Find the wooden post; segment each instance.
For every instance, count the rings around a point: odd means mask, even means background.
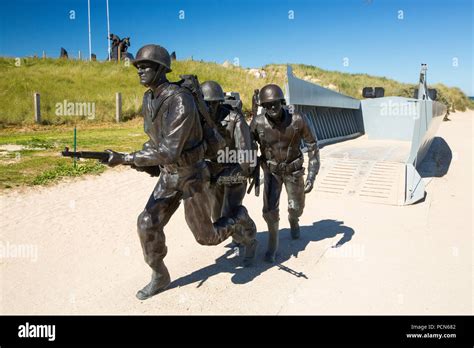
[[[116,114],[115,116],[117,124],[119,121],[120,123],[121,118],[122,104],[122,99],[121,94],[122,93],[118,92],[116,94]]]
[[[41,123],[41,118],[40,99],[40,94],[36,92],[34,94],[34,110],[35,122],[39,124]]]

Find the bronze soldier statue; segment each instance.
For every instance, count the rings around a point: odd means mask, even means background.
[[[132,165],[138,169],[159,166],[160,172],[159,179],[143,211],[138,217],[137,226],[145,260],[152,269],[152,277],[150,283],[137,292],[137,299],[144,300],[166,289],[170,283],[170,276],[163,260],[167,253],[164,230],[165,226],[183,200],[186,221],[197,242],[203,245],[217,245],[233,235],[238,235],[248,245],[252,245],[251,241],[245,240],[244,231],[256,230],[255,225],[248,215],[247,210],[241,205],[230,216],[223,216],[213,223],[210,216],[211,204],[208,192],[210,174],[204,158],[206,146],[201,117],[196,104],[195,97],[189,89],[167,80],[166,76],[171,70],[171,60],[167,49],[157,45],[147,45],[139,49],[133,63],[137,69],[141,84],[148,87],[143,100],[144,129],[149,138],[141,150],[128,154],[119,153],[109,150],[110,155],[108,165],[113,166],[124,164]]]
[[[263,111],[252,119],[250,127],[254,140],[260,145],[261,159],[260,163],[264,172],[264,197],[263,216],[268,226],[269,233],[268,248],[264,259],[269,262],[275,262],[278,245],[279,217],[279,201],[283,183],[288,194],[288,212],[292,239],[298,239],[300,235],[299,220],[304,208],[305,194],[312,190],[315,178],[319,170],[320,162],[317,141],[310,130],[304,117],[297,112],[291,113],[288,109],[283,107],[284,99],[283,92],[279,86],[270,83],[261,89],[259,95],[259,103],[263,107]],[[303,178],[305,170],[303,166],[304,160],[300,145],[302,139],[307,146],[309,159],[306,183]]]
[[[225,97],[222,87],[216,81],[206,81],[201,85],[204,98],[209,107],[211,116],[216,124],[219,132],[225,140],[227,147],[214,157],[208,159],[211,176],[210,194],[213,202],[212,217],[215,222],[223,216],[229,216],[241,205],[246,192],[247,179],[256,167],[257,151],[252,148],[252,139],[249,126],[240,110],[224,103]],[[257,244],[254,234],[254,230],[250,230],[247,240],[252,241],[252,245],[246,245],[246,259],[250,261],[255,255]],[[241,242],[234,237],[234,243],[238,246]]]

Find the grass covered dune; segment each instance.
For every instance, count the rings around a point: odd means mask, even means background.
[[[92,62],[56,59],[21,59],[19,67],[14,59],[0,58],[0,166],[0,191],[13,188],[54,183],[64,177],[72,177],[103,172],[105,167],[93,160],[81,161],[74,167],[70,158],[61,157],[60,152],[66,146],[73,147],[73,127],[77,124],[77,145],[79,150],[102,151],[109,148],[119,151],[130,152],[139,149],[146,139],[141,118],[135,117],[140,113],[142,97],[145,90],[139,83],[135,67],[111,62]],[[173,71],[168,77],[175,82],[181,74],[196,73],[201,81],[217,80],[225,90],[240,92],[246,112],[250,109],[253,91],[269,83],[284,84],[286,73],[286,65],[270,65],[258,70],[187,60],[173,62]],[[415,85],[403,84],[382,77],[326,71],[313,66],[293,65],[293,70],[296,76],[319,84],[357,98],[361,96],[363,86],[384,86],[387,95],[412,96]],[[473,103],[458,89],[435,84],[443,101],[452,105],[458,110],[464,110]],[[86,103],[94,106],[94,117],[57,115],[58,106],[67,103]],[[43,125],[34,124],[33,92],[40,93]],[[123,116],[125,122],[115,123],[115,92],[122,92]]]
[[[12,58],[0,58],[0,126],[15,125],[28,125],[34,123],[33,98],[34,91],[40,93],[42,119],[44,124],[69,124],[77,122],[107,122],[114,121],[115,113],[115,92],[122,92],[122,101],[123,119],[128,120],[139,114],[144,88],[139,85],[134,65],[119,64],[112,62],[92,62],[72,60],[27,58],[18,61]],[[285,65],[268,65],[262,68],[267,76],[258,78],[247,69],[233,66],[225,67],[220,64],[186,60],[173,62],[173,72],[169,74],[170,81],[178,80],[181,74],[197,74],[200,80],[217,80],[226,91],[239,91],[243,100],[244,109],[248,112],[251,107],[251,99],[254,89],[259,88],[268,83],[284,84],[286,73]],[[319,84],[356,98],[360,98],[363,86],[384,86],[387,95],[412,96],[415,85],[402,83],[383,77],[370,76],[366,74],[351,74],[324,70],[311,66],[295,64],[293,70],[296,76]],[[438,89],[441,101],[450,105],[454,109],[463,111],[468,107],[473,107],[467,96],[458,88],[450,88],[440,84],[431,86]],[[94,106],[94,118],[58,115],[58,105],[66,103],[87,103]]]

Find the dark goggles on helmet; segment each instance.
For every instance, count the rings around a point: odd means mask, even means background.
[[[278,105],[281,105],[281,101],[280,100],[276,100],[274,101],[262,103],[262,107],[266,109],[272,109],[276,107],[278,107]]]

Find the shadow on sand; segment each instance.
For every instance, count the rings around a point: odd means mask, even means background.
[[[452,159],[452,152],[449,146],[443,138],[439,137],[434,137],[431,146],[422,162],[418,166],[417,170],[418,170],[422,178],[439,177],[446,175],[449,169]]]
[[[305,250],[306,246],[311,242],[315,242],[341,235],[340,240],[332,247],[339,247],[351,240],[354,233],[353,229],[347,226],[341,221],[327,219],[315,222],[310,226],[300,226],[301,236],[299,240],[292,240],[290,236],[290,230],[287,228],[280,230],[280,245],[276,263],[272,264],[268,263],[263,260],[268,238],[268,231],[257,233],[257,238],[259,242],[259,247],[257,257],[254,266],[247,268],[241,267],[242,256],[237,256],[236,253],[237,248],[231,248],[223,255],[215,260],[215,264],[210,265],[195,271],[190,274],[177,279],[171,283],[169,289],[188,285],[194,283],[199,287],[209,278],[220,273],[229,273],[233,274],[231,279],[234,284],[243,284],[251,281],[267,270],[274,267],[287,272],[297,277],[308,278],[303,272],[299,272],[281,264],[293,257],[298,257],[299,253]]]

